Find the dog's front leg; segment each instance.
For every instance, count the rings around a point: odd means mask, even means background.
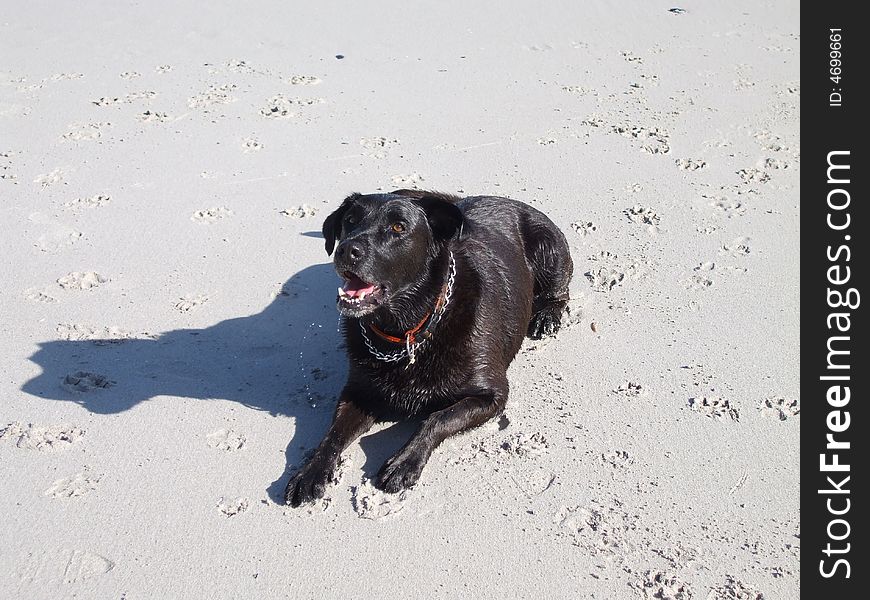
[[[451,406],[431,414],[405,446],[385,463],[379,472],[374,483],[380,489],[393,493],[412,486],[417,482],[424,467],[434,449],[448,437],[480,425],[501,413],[504,409],[507,397],[507,382],[504,381],[504,390],[482,390],[474,396],[466,396]]]
[[[332,425],[313,455],[291,478],[287,485],[285,493],[285,502],[295,508],[324,496],[326,486],[332,478],[343,450],[361,435],[370,429],[374,422],[374,417],[347,397],[348,393],[342,392],[336,410]]]

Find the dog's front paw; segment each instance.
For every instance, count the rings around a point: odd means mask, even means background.
[[[416,451],[402,452],[390,458],[383,466],[374,480],[375,487],[389,493],[395,493],[413,486],[418,480],[427,461],[427,457]]]
[[[293,507],[297,507],[323,497],[327,484],[331,481],[333,470],[327,466],[315,461],[309,461],[296,473],[292,476],[287,485],[285,493],[285,503]]]
[[[561,324],[561,308],[555,308],[547,307],[534,314],[530,321],[528,329],[528,336],[533,339],[540,339],[546,336],[553,335],[559,331]]]

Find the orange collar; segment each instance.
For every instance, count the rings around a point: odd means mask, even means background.
[[[373,324],[369,325],[373,332],[383,339],[390,342],[404,345],[403,349],[389,353],[384,353],[374,347],[366,331],[367,327],[361,320],[357,321],[365,344],[371,353],[376,359],[386,362],[395,362],[407,357],[409,361],[407,368],[415,362],[415,354],[417,347],[432,336],[431,329],[441,320],[451,299],[456,273],[456,262],[452,251],[449,251],[448,274],[441,292],[432,311],[428,312],[416,326],[403,333],[404,337],[389,335],[381,330]],[[418,335],[423,338],[417,342]]]
[[[418,333],[427,340],[430,336],[429,327],[434,324],[432,317],[439,313],[444,303],[445,295],[447,291],[447,286],[446,284],[436,302],[434,309],[430,311],[420,320],[416,326],[404,332],[403,337],[394,336],[386,333],[372,323],[370,327],[378,336],[387,341],[398,344],[415,344]]]

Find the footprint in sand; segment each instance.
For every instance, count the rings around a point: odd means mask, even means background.
[[[799,152],[799,148],[792,148],[792,144],[780,135],[765,129],[759,130],[750,130],[746,133],[756,141],[762,149],[774,152]]]
[[[63,289],[84,290],[90,290],[98,287],[105,283],[110,282],[109,278],[92,271],[88,272],[72,272],[67,275],[62,277],[57,280],[58,285]]]
[[[790,164],[786,161],[775,158],[769,158],[762,159],[757,163],[759,168],[767,170],[784,170],[790,168]]]
[[[121,328],[117,326],[105,326],[93,327],[78,323],[64,323],[58,325],[55,330],[58,336],[63,340],[78,341],[91,341],[98,345],[117,344],[122,343],[131,339],[156,339],[156,335],[148,332],[134,333]]]
[[[191,220],[198,223],[211,224],[223,219],[230,217],[234,214],[232,210],[226,207],[215,207],[197,211],[191,216]]]
[[[19,421],[8,425],[0,431],[0,440],[11,440],[18,448],[48,452],[62,450],[67,448],[80,439],[86,432],[77,426],[64,424],[45,427],[38,427],[31,424],[23,426]]]
[[[396,494],[388,494],[374,487],[369,480],[365,480],[359,485],[352,487],[352,505],[359,518],[371,520],[379,520],[397,515],[405,508],[406,498],[406,491],[404,490]]]
[[[170,116],[164,112],[158,112],[147,110],[146,111],[137,116],[137,120],[144,123],[164,123],[170,120]]]
[[[594,91],[588,88],[578,85],[563,85],[561,88],[562,91],[580,96],[584,96]]]
[[[781,397],[772,397],[763,399],[759,408],[764,414],[775,417],[780,421],[784,421],[792,417],[800,415],[800,404],[799,399],[792,399]]]
[[[276,96],[269,99],[266,106],[260,109],[260,113],[263,117],[275,119],[288,119],[293,117],[297,114],[292,109],[292,104],[284,98],[280,96]]]
[[[464,450],[464,455],[460,457],[457,463],[466,462],[481,456],[496,457],[500,459],[533,458],[546,454],[550,449],[550,443],[541,432],[518,432],[506,436],[497,434],[489,437],[474,441]]]
[[[131,104],[138,101],[143,100],[148,100],[152,99],[157,96],[157,92],[150,90],[141,91],[128,93],[121,97],[120,101],[127,104]]]
[[[670,146],[670,134],[666,131],[657,127],[648,127],[626,123],[611,124],[608,131],[641,142],[641,150],[650,154],[669,154],[671,149]],[[594,126],[601,126],[601,123]]]
[[[714,286],[714,281],[705,275],[696,273],[687,279],[682,281],[685,288],[691,290],[704,290]]]
[[[0,180],[13,181],[17,179],[17,177],[12,171],[13,162],[11,157],[14,153],[11,151],[0,151]],[[2,116],[4,112],[0,111],[0,116]]]
[[[60,582],[67,584],[73,584],[88,580],[107,573],[113,569],[115,564],[112,560],[91,551],[62,549],[63,550],[28,553],[20,562],[15,571],[16,578],[27,583],[52,584]]]
[[[64,176],[68,173],[65,169],[57,168],[48,173],[38,175],[34,180],[34,182],[39,184],[44,189],[50,186],[60,183],[64,183]]]
[[[296,219],[300,219],[314,216],[317,212],[315,208],[305,204],[289,208],[280,211],[281,215]]]
[[[639,205],[634,206],[623,211],[623,212],[632,223],[646,225],[649,231],[653,231],[658,229],[661,221],[660,217],[652,208]]]
[[[425,179],[423,176],[415,172],[408,175],[395,175],[391,177],[391,180],[394,185],[401,186],[409,186],[417,189],[421,183],[422,184]]]
[[[632,63],[638,65],[643,65],[643,58],[636,55],[630,51],[621,51],[621,55],[626,62]]]
[[[141,100],[147,100],[153,98],[157,95],[157,92],[151,91],[142,91],[140,92],[132,92],[120,97],[112,96],[106,97],[102,97],[96,100],[92,101],[92,104],[102,107],[113,106],[121,104],[129,104]]]
[[[189,294],[181,298],[174,304],[174,308],[180,312],[185,313],[189,312],[202,305],[209,300],[208,296],[201,294],[197,295]]]
[[[57,82],[58,81],[74,80],[83,78],[85,74],[81,73],[57,73],[50,76],[49,80]]]
[[[617,388],[613,389],[613,393],[626,397],[637,397],[645,394],[646,392],[641,384],[630,381],[622,382]]]
[[[83,234],[75,229],[63,223],[57,222],[54,217],[46,215],[42,213],[32,213],[28,218],[31,222],[36,224],[42,232],[36,240],[34,246],[41,252],[52,254],[57,254],[78,243],[84,238]]]
[[[287,79],[287,83],[294,85],[311,86],[318,85],[323,81],[319,78],[314,76],[300,75],[293,75]]]
[[[249,75],[270,75],[271,71],[267,69],[255,67],[246,61],[239,59],[231,59],[223,64],[223,68],[230,72],[235,73]],[[210,73],[216,73],[216,70],[210,70]]]
[[[765,600],[766,596],[756,588],[741,581],[730,575],[726,575],[726,580],[725,584],[710,591],[705,600]]]
[[[622,283],[625,278],[626,273],[618,267],[612,266],[603,266],[586,272],[584,275],[596,291],[600,291],[607,292],[611,290]]]
[[[49,231],[41,235],[37,240],[35,246],[42,252],[50,254],[56,254],[80,242],[83,237],[82,233],[68,226],[61,224],[48,225]]]
[[[232,429],[225,429],[221,428],[206,435],[206,440],[209,447],[227,452],[232,452],[240,450],[244,448],[246,444],[246,436]]]
[[[121,103],[122,99],[120,97],[111,96],[107,97],[101,97],[96,100],[92,100],[91,103],[97,106],[104,107],[109,106],[113,106]]]
[[[554,515],[553,521],[558,524],[561,530],[573,540],[574,545],[581,546],[593,555],[601,554],[612,555],[625,547],[624,532],[634,528],[629,524],[633,521],[632,517],[616,505],[601,504],[594,500],[587,505],[561,506],[559,511]]]
[[[573,222],[569,225],[573,231],[579,234],[584,237],[592,234],[597,231],[597,225],[591,221],[582,220]]]
[[[400,143],[400,140],[393,138],[389,138],[381,136],[362,138],[359,141],[360,146],[370,151],[365,155],[371,158],[380,160],[386,158],[388,154],[387,149]]]
[[[247,154],[261,151],[263,148],[263,144],[255,138],[246,138],[242,141],[241,146],[242,152]]]
[[[84,371],[77,371],[66,375],[62,383],[62,387],[68,391],[76,393],[89,393],[101,389],[106,389],[116,384],[116,382],[103,375],[93,373]]]
[[[703,196],[710,199],[709,204],[710,206],[727,217],[730,218],[734,216],[742,215],[745,211],[743,204],[739,200],[733,199],[727,196]]]
[[[693,269],[694,273],[687,279],[680,281],[687,289],[697,289],[702,290],[712,287],[714,283],[713,279],[708,274],[715,269],[715,263],[708,261],[707,262],[701,263]]]
[[[55,498],[76,498],[96,489],[101,477],[92,473],[87,469],[70,477],[59,479],[54,482],[51,486],[44,491],[43,495]]]
[[[634,463],[634,459],[626,450],[611,450],[601,453],[600,458],[603,463],[615,469],[622,469],[630,466]]]
[[[30,301],[34,302],[45,303],[55,303],[59,300],[48,294],[46,291],[35,289],[25,290],[25,298]]]
[[[641,581],[633,584],[633,586],[641,591],[645,599],[650,600],[690,600],[694,597],[691,588],[674,573],[658,571],[648,570]]]
[[[688,405],[690,409],[709,418],[721,419],[727,417],[734,421],[739,421],[739,413],[737,409],[731,405],[730,401],[721,397],[715,396],[692,397],[688,401]]]
[[[518,432],[503,439],[498,447],[498,452],[509,456],[524,457],[534,457],[542,455],[549,452],[550,444],[544,435],[539,432],[526,433],[524,432]]]
[[[723,244],[720,253],[728,254],[732,256],[739,257],[748,256],[751,252],[750,242],[752,238],[746,237],[738,237],[730,242]]]
[[[737,171],[738,176],[740,177],[743,183],[747,184],[762,183],[766,183],[770,181],[771,177],[766,171],[756,168],[749,168],[747,169],[741,169]]]
[[[238,100],[231,93],[238,87],[234,84],[225,84],[218,86],[211,85],[207,90],[189,98],[188,101],[188,106],[193,109],[205,109],[217,105],[223,105],[232,103]]]
[[[361,146],[367,149],[374,150],[382,148],[387,148],[399,144],[400,140],[393,138],[388,138],[380,136],[375,137],[361,138],[359,142]]]
[[[98,122],[96,123],[75,123],[70,125],[70,129],[67,133],[63,134],[62,139],[68,141],[91,141],[96,140],[102,137],[102,129],[111,125],[111,123],[105,122]]]
[[[300,106],[312,106],[326,102],[323,98],[293,98],[288,100],[292,104]]]
[[[250,501],[246,498],[238,497],[240,498],[230,499],[221,498],[217,506],[221,513],[228,518],[242,513],[248,510],[250,506]]]
[[[686,158],[675,159],[675,164],[679,169],[689,171],[694,171],[704,169],[708,167],[706,161],[700,159]]]
[[[111,197],[103,194],[98,194],[93,196],[78,198],[64,203],[64,208],[74,212],[78,212],[85,209],[96,208],[104,206],[111,202]]]
[[[594,291],[607,292],[629,280],[637,280],[646,277],[650,270],[650,262],[645,258],[634,260],[621,259],[618,255],[608,251],[602,251],[589,257],[589,260],[602,266],[592,268],[583,274],[591,283]]]

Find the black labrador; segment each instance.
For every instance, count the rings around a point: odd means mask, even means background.
[[[376,422],[423,418],[421,426],[404,447],[384,464],[373,483],[383,491],[396,492],[414,485],[434,449],[447,437],[480,425],[504,411],[509,389],[506,371],[526,336],[537,338],[557,332],[567,301],[573,266],[564,234],[541,212],[516,200],[487,196],[460,198],[446,194],[400,189],[389,194],[351,195],[322,223],[327,254],[335,249],[334,266],[344,283],[338,290],[337,303],[350,362],[348,380],[339,397],[333,423],[311,458],[290,478],[284,500],[293,507],[321,498],[335,471],[342,451]]]

